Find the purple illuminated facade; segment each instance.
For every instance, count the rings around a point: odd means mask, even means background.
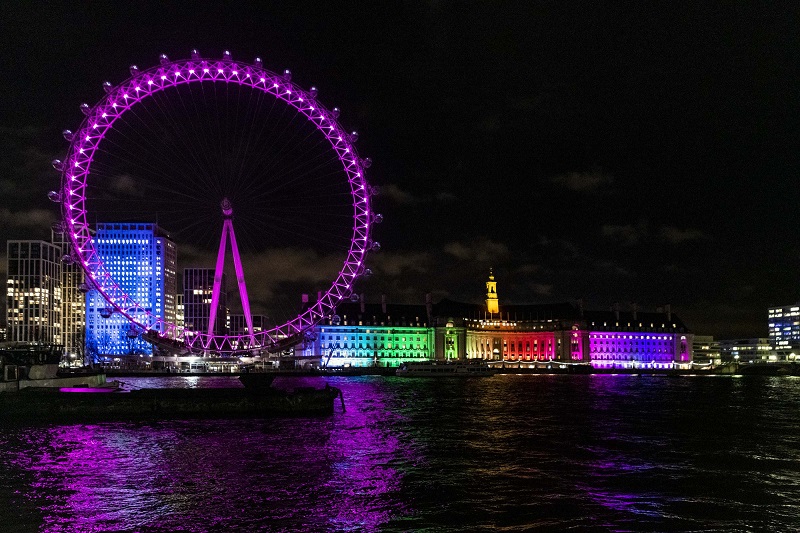
[[[131,77],[118,86],[104,85],[106,95],[95,106],[81,105],[86,117],[76,132],[64,132],[70,145],[65,162],[54,161],[54,165],[62,174],[60,190],[51,192],[49,198],[60,203],[65,233],[72,245],[74,256],[69,259],[83,268],[97,293],[118,313],[142,331],[155,332],[161,337],[182,338],[189,348],[209,352],[229,351],[232,345],[243,351],[276,351],[313,329],[316,323],[333,314],[336,305],[351,296],[356,279],[368,273],[365,263],[368,252],[379,249],[379,244],[371,239],[371,226],[382,218],[372,212],[370,198],[374,191],[366,181],[365,172],[371,160],[360,158],[353,144],[358,136],[346,132],[337,120],[339,109],[328,110],[316,100],[316,88],[306,90],[293,83],[289,72],[279,75],[264,69],[259,57],[251,64],[234,61],[227,51],[220,60],[204,59],[194,50],[190,60],[171,61],[162,54],[159,66],[140,71],[135,65],[130,68]],[[348,183],[352,200],[352,233],[350,247],[344,256],[342,268],[331,285],[314,304],[287,322],[256,333],[252,331],[240,336],[219,335],[212,331],[186,331],[182,324],[176,324],[153,312],[148,305],[126,290],[98,251],[92,239],[91,213],[86,208],[87,190],[95,187],[90,168],[106,134],[120,117],[153,94],[178,85],[204,83],[235,84],[260,91],[291,108],[320,131],[341,164]]]

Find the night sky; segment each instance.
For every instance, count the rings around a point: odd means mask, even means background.
[[[360,133],[359,153],[374,160],[367,177],[383,191],[374,204],[386,219],[374,232],[383,249],[370,260],[376,275],[359,288],[374,302],[384,293],[393,302],[423,303],[424,294],[480,303],[489,267],[494,267],[501,303],[548,303],[583,299],[588,308],[607,309],[617,301],[625,310],[632,301],[645,311],[668,303],[694,332],[723,338],[767,336],[766,308],[800,301],[797,278],[800,261],[800,234],[797,227],[800,105],[800,6],[794,2],[629,2],[385,2],[297,2],[219,3],[188,2],[185,9],[156,2],[6,2],[0,9],[0,127],[4,147],[0,160],[0,238],[47,238],[58,211],[45,195],[59,184],[49,161],[66,155],[61,130],[77,128],[82,118],[78,105],[102,98],[102,81],[123,82],[131,65],[154,66],[160,53],[183,59],[196,47],[205,57],[219,58],[225,49],[244,62],[260,55],[272,72],[290,68],[298,85],[319,87],[323,105],[342,108],[341,124]]]

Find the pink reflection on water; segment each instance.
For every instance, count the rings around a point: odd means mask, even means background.
[[[110,432],[96,425],[57,426],[48,431],[47,442],[43,443],[41,455],[29,468],[35,476],[31,486],[34,495],[40,492],[46,497],[46,504],[42,507],[43,521],[40,531],[48,533],[83,531],[100,531],[117,528],[120,523],[134,528],[148,521],[161,507],[156,497],[146,489],[145,473],[153,470],[158,459],[158,452],[148,445],[147,439],[128,432]]]
[[[315,511],[330,514],[330,529],[345,531],[375,531],[392,519],[400,518],[413,512],[407,502],[397,496],[402,492],[403,468],[413,466],[419,459],[414,453],[413,442],[398,430],[406,422],[387,401],[384,381],[373,378],[364,378],[358,386],[348,387],[349,380],[332,380],[332,386],[343,387],[346,404],[346,412],[335,415],[338,419],[325,445],[324,453],[332,460],[330,478],[324,486],[336,495],[336,505],[331,509],[328,505]]]
[[[387,389],[385,380],[366,378],[362,380],[331,380],[329,384],[343,388],[347,409],[343,413],[338,405],[332,417],[253,420],[176,421],[144,423],[108,423],[26,428],[27,444],[18,448],[10,463],[24,481],[19,493],[40,511],[41,521],[38,530],[43,533],[111,531],[348,531],[378,531],[391,521],[415,513],[407,496],[403,496],[404,472],[421,461],[416,444],[407,436],[406,421],[397,411],[392,391]],[[318,384],[300,380],[283,384],[288,388]]]

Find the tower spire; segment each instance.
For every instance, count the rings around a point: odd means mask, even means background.
[[[490,267],[489,274],[489,278],[486,284],[486,304],[487,312],[491,315],[499,312],[499,306],[496,283],[493,273],[493,269]]]

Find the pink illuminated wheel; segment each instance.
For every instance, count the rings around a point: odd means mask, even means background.
[[[277,351],[299,340],[320,320],[333,314],[338,303],[354,297],[354,282],[370,273],[364,264],[369,251],[380,249],[371,237],[371,226],[382,217],[372,212],[370,196],[374,193],[364,174],[371,161],[360,158],[354,145],[358,134],[346,132],[338,121],[339,109],[328,109],[318,102],[316,88],[304,89],[292,82],[290,72],[279,75],[264,68],[260,59],[251,64],[234,61],[227,51],[220,60],[202,59],[195,50],[189,60],[171,61],[162,54],[159,65],[145,70],[130,67],[131,76],[119,85],[104,84],[105,95],[95,106],[81,105],[85,118],[75,133],[64,131],[70,144],[66,160],[53,162],[61,174],[61,190],[50,193],[50,198],[61,203],[62,229],[75,249],[71,258],[86,271],[89,288],[96,289],[114,311],[126,317],[137,330],[159,338],[183,340],[192,351],[231,352]],[[300,293],[283,303],[283,316],[258,332],[245,335],[226,335],[194,330],[158,317],[134,294],[128,294],[99,255],[92,236],[97,222],[151,221],[178,235],[178,253],[200,262],[214,255],[208,251],[225,233],[233,215],[220,216],[220,202],[229,200],[236,210],[236,223],[243,249],[250,243],[250,263],[244,261],[248,279],[268,284],[270,275],[283,269],[291,269],[298,253],[318,265],[318,270],[281,273],[294,290],[308,277],[307,303],[300,307]],[[264,301],[280,292],[277,281],[256,295]],[[328,280],[311,279],[325,271]]]

